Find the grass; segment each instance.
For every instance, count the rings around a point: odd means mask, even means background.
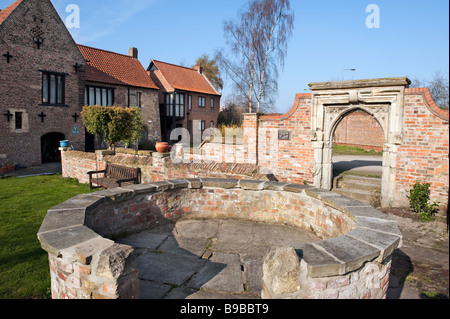
[[[343,155],[365,155],[382,156],[383,152],[379,152],[372,150],[368,151],[362,148],[353,146],[343,145],[334,145],[333,148],[333,152],[334,154]]]
[[[77,180],[65,179],[58,175],[51,176],[40,176],[24,178],[18,178],[0,179],[0,299],[47,299],[51,297],[50,288],[50,279],[47,253],[41,249],[40,244],[37,238],[37,233],[49,209],[79,194],[90,192],[88,185],[80,185]]]

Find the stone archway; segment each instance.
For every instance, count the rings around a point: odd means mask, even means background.
[[[311,136],[314,153],[314,186],[324,189],[331,190],[333,177],[332,158],[333,134],[337,126],[346,115],[356,109],[361,109],[374,117],[380,125],[384,133],[382,178],[381,205],[386,208],[394,201],[393,194],[393,189],[395,185],[395,170],[398,148],[402,144],[403,134],[404,88],[411,83],[408,78],[390,78],[317,83],[311,83],[310,87],[312,91],[312,129]]]

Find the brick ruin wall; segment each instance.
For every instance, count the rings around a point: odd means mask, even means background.
[[[402,237],[396,222],[370,206],[310,186],[263,181],[207,178],[203,179],[181,179],[130,186],[80,195],[50,209],[38,233],[42,248],[48,252],[52,287],[52,297],[56,299],[128,299],[139,298],[139,281],[136,266],[136,253],[132,247],[115,243],[116,239],[184,218],[195,219],[234,219],[270,223],[281,223],[311,230],[323,241],[296,245],[295,250],[291,247],[280,248],[267,255],[264,261],[262,298],[315,298],[319,299],[336,298],[344,299],[385,298],[388,286],[392,252],[401,245]]]

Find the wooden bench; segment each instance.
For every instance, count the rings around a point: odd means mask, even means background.
[[[126,183],[141,184],[141,169],[123,166],[107,163],[105,170],[97,171],[92,171],[88,172],[90,189],[92,190],[92,185],[93,183],[101,187],[107,188],[107,189],[111,188],[120,187]],[[93,177],[94,174],[103,174],[103,177]]]

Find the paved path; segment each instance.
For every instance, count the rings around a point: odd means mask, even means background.
[[[150,231],[146,231],[119,241],[137,248],[137,266],[141,283],[141,299],[227,299],[260,298],[263,258],[274,247],[299,244],[307,242],[315,242],[321,240],[310,232],[293,227],[232,220],[184,220],[170,226],[163,226]]]
[[[60,161],[59,163],[54,163],[44,164],[40,166],[26,168],[17,170],[4,174],[4,177],[28,177],[33,176],[46,175],[61,174],[62,170]]]
[[[360,172],[378,175],[382,175],[382,167],[383,161],[382,156],[351,155],[333,155],[333,170],[340,173],[344,171]]]

